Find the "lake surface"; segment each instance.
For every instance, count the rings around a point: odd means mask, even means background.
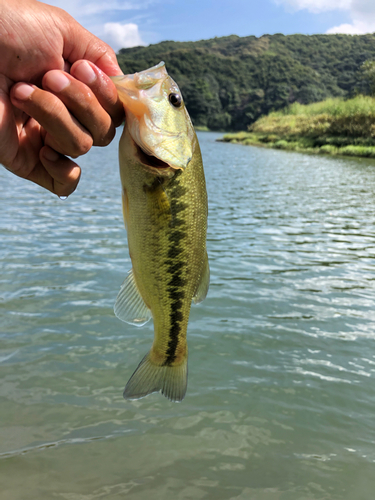
[[[113,303],[130,266],[122,217],[117,159],[117,139],[106,149],[94,149],[80,161],[84,173],[76,193],[63,202],[42,189],[15,177],[0,166],[0,451],[0,500],[150,500],[373,500],[375,482],[375,161],[314,156],[214,142],[221,134],[203,133],[199,134],[204,159],[209,198],[208,250],[211,269],[211,285],[207,300],[192,309],[189,325],[189,382],[187,396],[181,404],[172,403],[158,393],[130,403],[122,398],[123,387],[142,357],[149,350],[153,336],[152,324],[139,329],[122,323],[113,314]]]

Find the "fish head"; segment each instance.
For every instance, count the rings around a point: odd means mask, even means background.
[[[164,61],[153,67],[135,74],[111,77],[117,89],[119,97],[124,106],[126,118],[125,124],[133,141],[139,149],[139,160],[146,165],[148,170],[153,169],[160,175],[164,169],[166,174],[178,170],[184,170],[191,160],[196,139],[196,136],[179,88],[167,72]]]

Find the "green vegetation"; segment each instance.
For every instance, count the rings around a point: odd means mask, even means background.
[[[375,34],[357,36],[345,35],[277,35],[267,35],[257,38],[253,36],[245,37],[232,36],[194,42],[174,42],[168,41],[146,47],[137,47],[119,50],[118,59],[124,73],[131,73],[145,69],[164,60],[169,73],[179,84],[194,124],[216,130],[245,130],[261,116],[283,109],[293,103],[309,104],[330,98],[341,97],[347,99],[359,94],[371,94],[375,89],[375,67],[371,62],[375,59]],[[316,121],[316,127],[325,126]]]
[[[368,83],[370,87],[371,94],[375,96],[375,61],[369,60],[367,60],[362,64],[361,69],[364,78]]]
[[[249,127],[249,131],[224,135],[222,140],[226,142],[242,143],[246,145],[259,145],[281,149],[319,153],[370,157],[375,158],[375,98],[361,95],[349,100],[337,99],[328,99],[322,102],[305,105],[294,103],[286,109],[262,117]]]

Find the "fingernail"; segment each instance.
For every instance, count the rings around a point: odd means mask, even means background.
[[[22,83],[17,85],[14,89],[13,95],[16,99],[21,100],[27,100],[34,90],[35,89],[31,86],[25,83]]]
[[[74,71],[74,75],[82,82],[86,84],[91,84],[95,81],[96,77],[96,75],[93,69],[88,62],[84,61],[78,65]]]
[[[46,80],[45,83],[49,90],[58,93],[65,89],[70,83],[70,82],[69,78],[59,71],[52,71],[46,76]]]
[[[43,151],[43,157],[48,160],[54,162],[58,160],[60,156],[59,155],[56,151],[48,147],[46,147]]]

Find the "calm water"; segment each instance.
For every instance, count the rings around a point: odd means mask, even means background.
[[[113,303],[130,264],[122,220],[117,162],[117,141],[103,150],[97,149],[82,159],[83,175],[78,191],[64,202],[0,168],[0,500],[121,500],[230,500],[373,500],[375,487],[375,162],[312,156],[214,142],[218,134],[200,134],[205,164],[210,204],[208,247],[212,278],[208,299],[192,310],[189,331],[189,385],[186,400],[176,405],[157,394],[131,403],[122,399],[124,384],[152,343],[152,325],[139,329],[123,324],[113,314]]]

